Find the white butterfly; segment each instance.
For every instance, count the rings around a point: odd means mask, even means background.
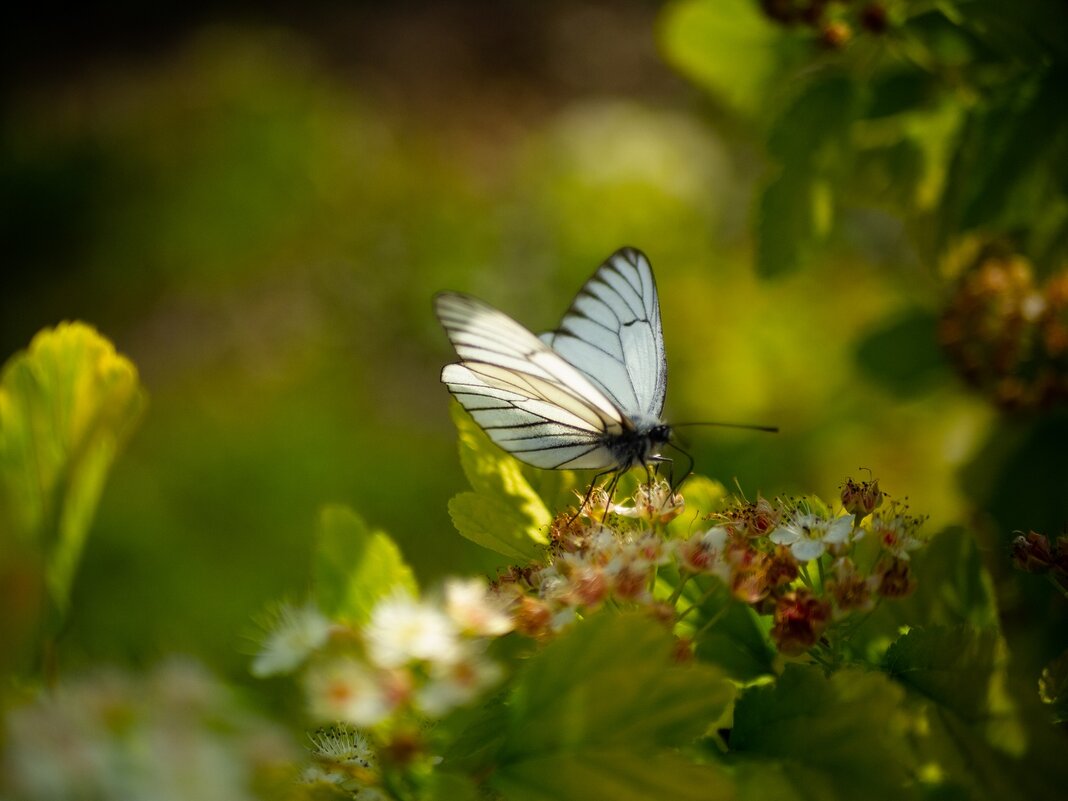
[[[556,330],[537,336],[505,314],[470,296],[447,291],[435,297],[435,310],[461,361],[445,366],[440,379],[496,444],[526,464],[548,469],[592,469],[616,473],[668,459],[658,454],[671,437],[671,428],[661,420],[666,390],[666,365],[657,290],[648,259],[635,248],[622,248],[610,257],[583,286]]]

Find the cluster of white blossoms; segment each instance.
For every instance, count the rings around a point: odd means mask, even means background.
[[[418,599],[402,592],[383,599],[373,609],[365,625],[356,628],[327,620],[315,607],[283,607],[252,666],[258,676],[291,673],[304,666],[304,684],[312,716],[321,721],[338,722],[360,727],[374,727],[399,714],[410,712],[428,719],[440,717],[457,707],[469,703],[502,678],[501,667],[486,656],[488,640],[513,630],[513,621],[498,596],[490,591],[484,579],[447,580],[440,599]]]

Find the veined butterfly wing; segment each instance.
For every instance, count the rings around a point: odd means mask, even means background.
[[[522,461],[539,468],[605,469],[618,466],[618,456],[607,445],[630,425],[620,409],[580,371],[518,322],[479,300],[458,293],[444,292],[435,297],[435,311],[462,362],[445,366],[440,379],[496,444]]]
[[[580,370],[629,418],[659,420],[663,409],[666,391],[666,362],[656,284],[648,261],[644,254],[634,248],[621,248],[601,265],[580,291],[556,330],[542,334],[541,338],[572,365]]]

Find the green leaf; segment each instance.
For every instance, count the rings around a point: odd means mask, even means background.
[[[762,618],[748,605],[734,598],[722,582],[710,577],[702,580],[692,579],[684,596],[699,599],[703,594],[708,595],[695,612],[693,627],[697,633],[695,639],[695,653],[699,660],[717,665],[726,671],[729,676],[737,681],[746,682],[776,673],[777,653],[766,635],[771,618]]]
[[[817,234],[820,196],[817,182],[807,172],[788,170],[781,173],[763,188],[759,199],[757,213],[757,273],[763,277],[770,278],[795,271],[810,258],[816,244],[821,237]]]
[[[517,679],[510,706],[510,721],[493,784],[510,798],[697,798],[698,789],[713,793],[717,784],[712,768],[697,768],[680,758],[662,757],[679,770],[667,773],[658,769],[658,750],[691,743],[725,711],[733,696],[733,687],[718,671],[703,665],[679,666],[672,661],[673,639],[661,626],[643,617],[599,615],[579,623],[528,661]],[[625,783],[652,793],[613,796],[611,792],[624,792],[615,776],[626,776]],[[662,796],[648,788],[662,788],[667,792]]]
[[[133,363],[117,354],[112,344],[90,327],[76,321],[37,333],[27,350],[14,355],[4,367],[0,385],[0,550],[11,544],[38,548],[44,553],[48,591],[57,611],[65,611],[74,574],[111,463],[143,412],[146,398]]]
[[[878,76],[873,82],[870,88],[870,96],[863,115],[865,119],[877,119],[915,111],[928,105],[934,98],[937,85],[930,74],[920,70],[900,69]]]
[[[1006,654],[1004,643],[998,631],[992,628],[980,630],[964,626],[932,626],[909,630],[889,648],[884,658],[884,668],[889,675],[911,691],[945,708],[970,725],[982,726],[989,732],[991,741],[1013,750],[1020,750],[1022,746],[1014,712],[1004,687]]]
[[[1036,711],[1032,700],[1021,704],[1007,692],[1006,650],[999,633],[993,629],[982,630],[962,626],[915,629],[902,636],[885,655],[885,669],[909,691],[910,697],[924,718],[922,748],[925,758],[953,783],[968,788],[972,797],[986,799],[1059,797],[1068,775],[1063,756],[1063,740]],[[1033,683],[1027,693],[1034,696]]]
[[[1043,669],[1039,682],[1039,689],[1042,702],[1048,705],[1055,723],[1063,723],[1068,721],[1068,652],[1067,650]]]
[[[474,782],[468,777],[438,770],[433,773],[428,792],[424,797],[431,801],[479,801],[480,796]]]
[[[450,514],[459,532],[468,539],[514,560],[529,561],[537,558],[541,552],[540,546],[547,544],[547,531],[553,517],[541,499],[524,476],[519,462],[496,446],[459,404],[455,402],[450,409],[457,429],[461,466],[474,492],[457,495],[449,503]]]
[[[962,230],[985,228],[1003,231],[1029,230],[1038,211],[1064,198],[1057,173],[1050,165],[1062,164],[1068,156],[1068,132],[1061,122],[1064,73],[1050,69],[1025,84],[1013,83],[1002,95],[979,107],[969,116],[956,145],[941,209],[943,242]]]
[[[697,764],[673,752],[644,753],[639,750],[617,749],[596,749],[579,753],[536,756],[509,767],[503,774],[494,777],[494,785],[508,801],[648,801],[666,799],[673,801],[726,801],[734,797],[733,783],[721,771],[710,765]]]
[[[955,527],[940,531],[920,550],[912,554],[911,569],[918,582],[915,591],[904,599],[882,601],[874,613],[849,636],[849,644],[856,658],[865,659],[874,665],[880,664],[887,648],[899,635],[902,628],[938,625],[950,626],[967,625],[976,628],[998,627],[998,614],[993,582],[983,563],[983,558],[973,536],[963,528]],[[875,548],[877,542],[866,538],[859,543],[861,550]],[[875,559],[873,553],[863,558]]]
[[[683,514],[671,521],[667,527],[669,535],[677,537],[687,537],[696,521],[700,521],[711,513],[721,508],[727,492],[724,486],[719,482],[702,475],[694,474],[687,479],[680,489],[685,501],[685,508]]]
[[[669,4],[661,14],[659,29],[659,38],[666,60],[680,72],[709,91],[733,110],[749,117],[758,116],[766,107],[767,97],[776,87],[777,79],[790,64],[797,63],[803,49],[795,39],[766,19],[752,0],[683,0]]]
[[[757,272],[766,278],[793,272],[808,259],[814,247],[824,240],[832,228],[835,205],[835,184],[852,169],[847,155],[853,151],[848,142],[852,123],[859,109],[859,93],[855,83],[843,75],[831,74],[809,85],[776,121],[768,142],[769,153],[781,166],[781,171],[766,184],[759,198],[757,214]]]
[[[327,506],[321,511],[317,538],[314,571],[314,594],[320,609],[327,615],[358,625],[367,621],[371,611],[380,599],[398,591],[417,596],[418,587],[412,572],[392,539],[385,532],[371,530],[357,514],[344,506]]]
[[[731,753],[748,772],[763,773],[768,762],[787,779],[778,785],[803,788],[802,797],[816,799],[899,799],[912,797],[908,787],[915,764],[904,737],[906,720],[899,709],[905,693],[881,674],[844,669],[830,677],[814,667],[789,665],[776,684],[751,688],[744,693],[736,705],[730,743]],[[789,797],[779,792],[771,797]]]
[[[463,492],[453,497],[448,503],[449,513],[455,527],[462,536],[483,547],[505,556],[512,563],[524,564],[538,559],[543,551],[528,534],[529,518],[525,517],[515,506],[498,497],[471,492]]]
[[[867,378],[896,396],[905,398],[918,396],[945,382],[951,375],[937,337],[938,318],[932,312],[914,307],[879,323],[876,327],[865,334],[858,344],[855,353],[855,360],[861,371]]]

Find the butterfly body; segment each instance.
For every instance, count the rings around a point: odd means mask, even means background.
[[[604,445],[613,455],[619,470],[625,470],[658,461],[660,449],[669,442],[671,435],[671,427],[655,418],[641,421],[633,421],[634,425],[633,429],[625,429],[622,433],[606,438]]]
[[[495,443],[525,463],[545,469],[592,469],[620,473],[631,468],[665,460],[658,453],[670,440],[671,428],[661,420],[666,390],[666,366],[656,285],[646,256],[632,248],[622,248],[605,261],[581,289],[556,330],[537,336],[510,317],[479,300],[459,293],[443,292],[435,297],[435,310],[461,361],[445,366],[440,379]]]

